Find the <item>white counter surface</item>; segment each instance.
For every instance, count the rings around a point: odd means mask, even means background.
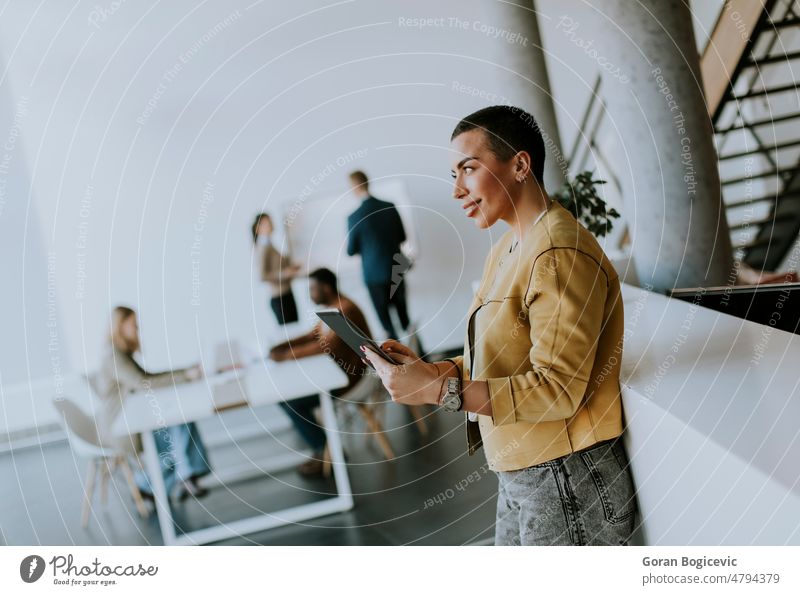
[[[800,515],[800,336],[623,284],[626,325],[621,377],[628,435],[626,441],[637,486],[646,527],[651,526],[649,543],[693,543],[692,539],[711,544],[723,535],[741,544],[800,542]],[[765,510],[761,528],[737,534],[730,526],[757,515],[742,498],[751,488],[750,504]],[[791,507],[793,517],[786,533],[764,533],[764,523],[788,520],[784,518],[773,519],[778,507]],[[729,528],[727,532],[704,532],[701,520]],[[672,506],[664,504],[665,491],[671,492]],[[662,518],[666,513],[673,517],[668,523]],[[721,515],[719,519],[709,520],[709,515]]]

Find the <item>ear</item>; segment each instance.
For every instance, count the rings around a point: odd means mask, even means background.
[[[531,176],[531,157],[527,151],[520,151],[512,157],[515,179],[519,182],[523,182]]]

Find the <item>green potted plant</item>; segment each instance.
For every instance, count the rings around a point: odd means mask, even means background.
[[[576,175],[572,181],[568,181],[559,189],[554,197],[560,204],[566,208],[593,234],[597,237],[603,237],[613,228],[612,220],[621,216],[614,208],[607,208],[606,202],[598,193],[598,187],[607,181],[593,179],[593,172],[585,171]]]

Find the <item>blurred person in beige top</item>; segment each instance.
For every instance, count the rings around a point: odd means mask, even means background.
[[[258,213],[252,225],[251,230],[254,246],[258,251],[258,262],[260,277],[262,281],[267,283],[270,289],[270,305],[277,320],[280,325],[297,322],[298,314],[296,303],[292,291],[291,282],[300,273],[300,266],[292,263],[289,257],[283,254],[275,247],[273,238],[274,226],[270,215],[266,213]]]
[[[147,391],[201,379],[203,370],[198,366],[155,373],[146,371],[133,356],[141,349],[136,313],[131,308],[120,306],[112,311],[110,342],[98,373],[92,378],[92,382],[103,404],[98,420],[98,430],[103,442],[134,454],[141,451],[141,442],[139,434],[124,439],[112,435],[112,427],[127,398],[146,398]],[[153,432],[168,495],[177,486],[178,496],[182,499],[189,496],[198,497],[205,495],[207,491],[197,484],[198,478],[210,473],[207,453],[195,424],[187,423],[158,429]],[[136,474],[137,484],[144,497],[152,501],[152,488],[145,473],[139,469]]]
[[[395,401],[407,404],[438,404],[447,412],[467,411],[467,446],[470,455],[484,445],[488,467],[499,476],[495,545],[627,545],[634,528],[635,493],[622,438],[624,424],[619,380],[624,322],[618,276],[595,238],[562,205],[550,199],[543,186],[545,150],[543,137],[532,114],[511,106],[493,106],[474,113],[460,121],[451,136],[451,172],[454,179],[453,196],[479,229],[489,229],[501,220],[510,227],[493,246],[485,262],[481,282],[468,310],[464,356],[429,364],[396,340],[382,344],[402,365],[391,365],[367,348],[366,353]]]

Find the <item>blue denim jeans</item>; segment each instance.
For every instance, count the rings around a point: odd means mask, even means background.
[[[314,412],[320,405],[319,395],[315,394],[278,403],[290,419],[295,428],[315,454],[321,454],[327,442],[327,437],[324,430],[315,417]],[[343,396],[349,391],[350,387],[331,390],[330,395],[335,398]]]
[[[207,453],[195,423],[188,423],[162,428],[153,432],[167,493],[169,495],[178,480],[185,480],[202,476],[211,473]],[[136,482],[140,490],[152,494],[153,492],[149,479],[143,471],[138,470],[136,474]]]
[[[295,428],[305,441],[312,449],[316,454],[320,454],[323,450],[326,444],[326,435],[324,430],[317,421],[314,415],[314,410],[320,406],[319,395],[316,394],[298,398],[287,402],[280,402],[279,405],[284,411],[290,419]]]
[[[522,470],[497,473],[499,481],[499,492],[495,533],[495,545],[627,545],[633,532],[636,504],[634,487],[627,457],[621,437]]]

